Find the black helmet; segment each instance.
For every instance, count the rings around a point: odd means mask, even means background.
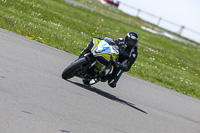
[[[134,32],[131,32],[127,33],[127,34],[125,38],[125,44],[130,48],[132,48],[136,46],[139,39],[138,35]]]

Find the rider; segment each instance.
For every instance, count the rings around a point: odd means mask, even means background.
[[[138,35],[134,32],[130,32],[125,36],[125,40],[124,38],[118,38],[113,40],[115,44],[119,47],[119,59],[118,61],[111,59],[111,61],[114,67],[114,69],[112,73],[104,79],[101,80],[104,81],[108,81],[109,86],[114,88],[115,87],[117,82],[121,76],[123,72],[125,72],[129,71],[132,65],[135,61],[137,58],[138,54],[137,50],[138,46],[137,44],[139,39]],[[97,38],[101,40],[102,40],[106,39],[104,37],[100,37],[96,36],[95,38]]]

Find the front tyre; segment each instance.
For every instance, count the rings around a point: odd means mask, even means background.
[[[80,58],[75,61],[71,64],[63,71],[62,76],[63,79],[67,79],[66,80],[71,78],[74,77],[77,71],[80,70],[83,65],[88,63],[88,60],[87,62],[86,57],[82,57],[84,58]]]

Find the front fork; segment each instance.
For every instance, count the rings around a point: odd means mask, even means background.
[[[79,77],[83,79],[90,79],[94,78],[88,73],[90,73],[90,69],[96,64],[96,59],[93,55],[92,53],[88,48],[88,47],[84,49],[83,48],[80,54],[79,58],[81,58],[85,57],[88,62],[88,63],[80,69],[82,70],[78,72],[77,75]]]
[[[84,49],[83,48],[79,57],[80,58],[84,56],[85,56],[88,62],[91,63],[92,63],[96,60],[94,56],[91,51],[91,49],[90,51],[88,47]]]

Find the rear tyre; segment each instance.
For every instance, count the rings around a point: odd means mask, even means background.
[[[67,80],[68,79],[69,79],[75,76],[76,72],[80,69],[81,69],[81,67],[85,64],[87,64],[87,61],[85,57],[81,58],[79,58],[79,59],[75,61],[71,64],[64,70],[62,74],[62,78]]]

